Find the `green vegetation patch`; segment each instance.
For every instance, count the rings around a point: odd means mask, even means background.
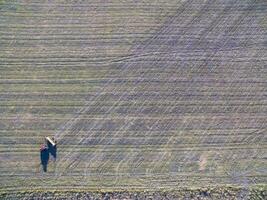
[[[16,192],[17,191],[5,192],[0,193],[0,198],[3,199],[68,199],[182,199],[214,199],[265,199],[267,192],[267,185],[257,185],[249,188],[236,187],[232,186],[225,186],[205,188],[183,188],[175,190],[161,190],[156,191],[138,190],[118,190],[114,191],[110,190],[91,190],[81,189],[57,190],[46,191],[42,190],[31,190]]]

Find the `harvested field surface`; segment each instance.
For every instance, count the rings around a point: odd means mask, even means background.
[[[159,0],[155,1],[147,0],[138,1],[128,0],[54,0],[0,0],[0,192],[34,190],[64,190],[73,189],[82,190],[92,189],[125,190],[129,189],[154,191],[168,189],[231,185],[246,188],[240,192],[241,197],[250,198],[249,188],[267,183],[267,22],[267,0]],[[50,160],[46,174],[41,170],[39,147],[45,136],[54,136],[58,142],[57,161]]]

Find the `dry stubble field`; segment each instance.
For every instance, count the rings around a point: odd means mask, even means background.
[[[267,52],[267,2],[263,0],[180,0],[167,1],[161,0],[150,1],[116,0],[112,1],[58,0],[54,1],[42,0],[1,0],[0,5],[0,174],[0,192],[32,190],[96,190],[100,189],[115,190],[156,190],[229,185],[249,188],[258,185],[266,185],[266,163],[267,143],[266,136],[267,114],[267,70],[266,66]],[[48,173],[43,173],[40,167],[39,146],[43,141],[44,136],[55,136],[58,140],[58,157],[56,162],[49,162]]]

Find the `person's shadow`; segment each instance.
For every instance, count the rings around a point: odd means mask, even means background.
[[[54,146],[49,142],[47,140],[46,145],[41,145],[40,152],[41,165],[42,165],[44,173],[45,172],[47,172],[47,168],[50,156],[51,153],[51,157],[52,155],[54,161],[56,161],[57,153],[57,148],[55,144]]]
[[[40,150],[40,154],[41,164],[43,168],[43,171],[46,172],[47,172],[47,167],[49,159],[49,153],[48,148],[47,148],[43,145]]]

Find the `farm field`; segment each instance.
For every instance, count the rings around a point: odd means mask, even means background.
[[[267,66],[267,2],[263,0],[167,0],[148,1],[117,0],[111,1],[85,0],[0,0],[0,192],[16,192],[28,190],[44,191],[83,190],[131,190],[150,191],[173,190],[180,188],[197,188],[213,186],[228,186],[248,188],[260,185],[266,186],[267,180]],[[56,161],[49,161],[47,173],[41,169],[39,145],[43,143],[45,136],[54,136],[58,143]],[[247,192],[239,192],[242,197],[249,197]]]

